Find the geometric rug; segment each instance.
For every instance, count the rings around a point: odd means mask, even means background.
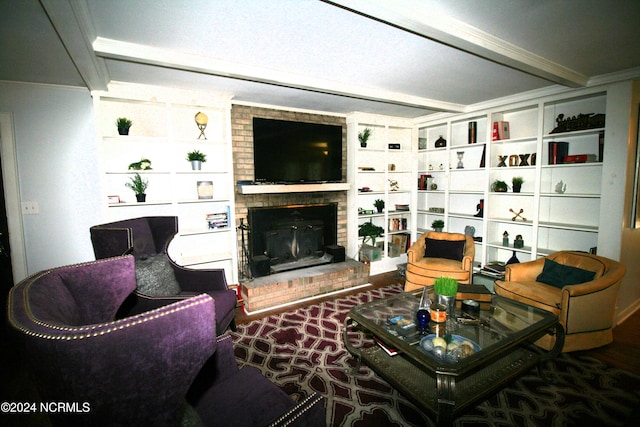
[[[254,366],[298,402],[314,391],[325,396],[327,401],[327,426],[435,426],[436,423],[363,363],[358,373],[353,373],[356,362],[343,345],[343,322],[350,308],[355,305],[402,292],[404,285],[396,284],[385,288],[374,289],[278,314],[237,326],[237,332],[228,332],[233,338],[236,358],[240,366]],[[635,425],[633,411],[640,406],[640,376],[607,365],[593,358],[563,354],[543,365],[543,378],[533,369],[457,418],[453,426],[592,426],[618,426]],[[362,342],[354,342],[355,346],[365,345],[370,341],[360,333]]]

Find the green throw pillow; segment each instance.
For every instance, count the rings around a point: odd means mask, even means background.
[[[539,282],[551,285],[560,288],[564,287],[566,285],[571,285],[588,282],[594,279],[595,275],[595,272],[590,271],[571,266],[563,265],[549,259],[545,259],[543,270],[536,280]]]

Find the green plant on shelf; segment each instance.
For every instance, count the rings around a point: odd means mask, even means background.
[[[371,222],[367,222],[359,225],[358,234],[359,237],[363,237],[363,245],[365,245],[369,239],[371,241],[371,245],[375,247],[375,242],[377,237],[381,237],[385,230],[381,227],[376,225]]]
[[[140,194],[144,194],[148,186],[148,180],[142,178],[139,173],[135,173],[133,177],[130,177],[130,181],[124,184],[125,186],[133,191],[136,195]]]

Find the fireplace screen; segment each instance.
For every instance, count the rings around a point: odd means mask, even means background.
[[[336,244],[337,236],[337,204],[323,204],[321,205],[304,205],[249,209],[248,219],[250,228],[249,239],[249,253],[252,261],[268,262],[272,271],[283,271],[331,262],[326,260],[325,251],[326,246]]]

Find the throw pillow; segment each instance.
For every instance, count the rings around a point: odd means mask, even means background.
[[[593,280],[595,276],[595,272],[590,271],[575,267],[561,264],[549,259],[545,258],[543,270],[536,280],[539,282],[551,285],[560,288],[569,285],[584,283]]]
[[[457,241],[441,240],[426,238],[425,241],[426,246],[425,249],[425,258],[443,258],[460,261],[462,260],[464,253],[465,241],[463,240]]]
[[[149,256],[135,261],[136,278],[138,290],[145,295],[154,296],[173,296],[179,294],[181,290],[169,261],[166,255],[162,253]]]

